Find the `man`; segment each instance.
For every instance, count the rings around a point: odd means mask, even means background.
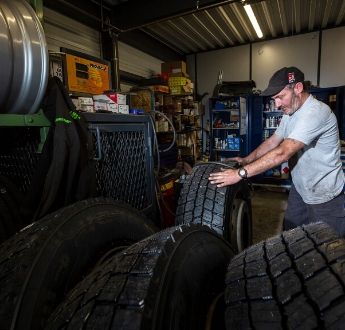
[[[340,158],[340,151],[339,136],[336,118],[329,107],[325,104],[317,100],[305,90],[304,75],[297,67],[285,67],[275,72],[270,80],[268,87],[261,95],[266,96],[272,96],[277,108],[283,111],[283,117],[279,126],[273,135],[262,143],[257,149],[244,158],[237,157],[232,159],[237,161],[243,166],[239,169],[227,169],[220,172],[210,174],[209,179],[211,183],[221,187],[234,184],[241,180],[264,172],[288,160],[292,179],[292,183],[289,195],[287,208],[284,221],[284,230],[315,221],[324,221],[334,228],[341,235],[345,235],[345,217],[344,204],[345,200],[343,192],[344,180]]]

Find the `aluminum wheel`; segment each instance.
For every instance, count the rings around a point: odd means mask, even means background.
[[[43,29],[39,20],[36,14],[27,1],[21,0],[0,0],[0,47],[1,51],[0,56],[1,65],[0,82],[2,87],[0,91],[0,113],[24,114],[37,112],[45,91],[48,77],[48,55],[46,42]]]

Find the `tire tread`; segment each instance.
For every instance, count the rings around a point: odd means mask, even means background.
[[[251,328],[290,328],[297,329],[330,328],[345,321],[345,313],[341,314],[339,311],[344,304],[345,298],[345,241],[337,237],[335,233],[324,223],[314,223],[305,226],[290,230],[249,248],[238,255],[230,262],[226,279],[227,288],[225,296],[227,308],[227,329],[236,329],[247,328],[249,323]],[[245,305],[247,314],[243,316],[243,322],[232,314],[231,310],[238,310],[240,305]],[[272,306],[267,309],[273,313],[265,313],[266,306]]]

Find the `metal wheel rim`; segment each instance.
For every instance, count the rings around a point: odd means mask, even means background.
[[[238,244],[238,250],[239,252],[243,250],[243,248],[244,250],[242,233],[243,229],[243,221],[244,209],[245,201],[241,200],[239,204],[239,207],[236,220],[238,225],[237,226],[236,236]]]
[[[0,0],[0,26],[2,33],[0,40],[0,46],[2,50],[1,59],[3,66],[1,70],[0,80],[4,88],[0,95],[0,108],[2,113],[22,114],[33,113],[37,112],[46,88],[48,76],[48,53],[43,29],[39,20],[35,12],[27,2],[23,0]]]

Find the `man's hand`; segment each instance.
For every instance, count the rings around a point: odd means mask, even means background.
[[[232,169],[221,169],[221,172],[211,173],[209,177],[209,180],[211,184],[216,184],[218,188],[219,187],[224,187],[230,185],[232,185],[240,181],[241,179],[236,168],[235,170]]]

